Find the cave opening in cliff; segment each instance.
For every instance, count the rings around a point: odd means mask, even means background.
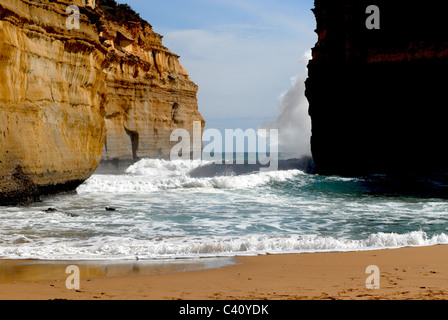
[[[137,153],[138,153],[139,141],[139,134],[138,132],[129,130],[125,128],[126,133],[130,139],[131,143],[132,152],[132,156],[134,161],[138,161],[139,159]]]

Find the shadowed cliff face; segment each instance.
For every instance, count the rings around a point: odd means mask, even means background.
[[[126,19],[126,24],[120,24],[97,0],[95,8],[85,6],[83,0],[40,1],[0,0],[0,205],[37,200],[41,195],[73,190],[93,173],[102,159],[133,159],[150,156],[166,156],[171,148],[169,140],[171,130],[178,128],[192,128],[193,121],[203,121],[198,109],[196,96],[197,86],[189,80],[187,72],[179,63],[178,57],[162,45],[162,37],[154,32],[149,24],[130,14],[118,16]],[[80,29],[67,29],[66,24],[68,16],[66,10],[69,5],[77,5],[80,9]]]
[[[446,75],[448,71],[448,36],[445,17],[447,6],[441,2],[425,2],[418,5],[404,1],[355,1],[315,0],[318,42],[313,50],[313,59],[309,65],[309,77],[306,82],[306,95],[310,104],[309,112],[312,119],[312,152],[318,174],[362,175],[376,173],[413,173],[446,172],[448,168],[448,159],[445,147],[448,134],[446,129],[447,115],[446,89],[448,85]],[[370,4],[379,7],[379,29],[368,29],[365,22],[372,16],[365,11]]]

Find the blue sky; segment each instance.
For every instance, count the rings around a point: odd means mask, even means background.
[[[276,119],[280,113],[279,102],[281,95],[288,91],[292,84],[292,78],[299,76],[306,76],[306,63],[305,53],[313,47],[317,39],[314,32],[315,22],[312,12],[313,0],[192,0],[188,1],[182,0],[155,1],[151,0],[119,0],[118,2],[128,4],[153,26],[154,30],[164,36],[164,45],[180,56],[182,65],[188,70],[190,77],[199,87],[199,109],[207,123],[206,128],[227,129],[256,129],[266,122]]]

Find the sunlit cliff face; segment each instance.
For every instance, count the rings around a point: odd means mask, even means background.
[[[174,127],[191,128],[194,120],[204,122],[198,110],[196,95],[198,87],[189,80],[187,71],[179,64],[178,57],[162,45],[161,36],[154,33],[150,25],[146,23],[129,21],[127,25],[119,25],[108,18],[98,2],[88,2],[89,6],[84,5],[84,1],[53,1],[45,0],[30,2],[11,0],[0,0],[0,139],[0,205],[21,199],[32,200],[42,194],[72,190],[88,178],[96,169],[104,154],[104,159],[152,156],[164,156],[170,146],[169,133]],[[76,17],[79,28],[67,28],[67,20]],[[74,6],[79,9],[79,15],[68,9]]]
[[[162,45],[162,37],[154,32],[149,24],[130,23],[126,26],[121,26],[106,20],[102,20],[100,39],[107,45],[110,56],[110,63],[105,70],[108,101],[107,106],[106,125],[108,133],[107,140],[103,153],[103,160],[134,160],[145,157],[157,157],[168,158],[173,144],[170,140],[171,132],[178,128],[186,129],[192,133],[194,121],[202,122],[202,129],[205,123],[198,109],[197,95],[198,87],[190,80],[187,70],[179,63],[179,57]]]

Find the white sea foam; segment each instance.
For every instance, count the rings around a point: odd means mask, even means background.
[[[171,161],[155,159],[143,159],[131,166],[126,170],[126,173],[135,175],[139,175],[149,177],[154,177],[159,178],[163,177],[184,176],[188,175],[193,169],[209,164],[210,162],[198,160],[177,160]]]
[[[0,257],[5,257],[13,259],[54,259],[65,260],[76,259],[97,260],[138,259],[169,259],[230,256],[296,253],[357,251],[416,246],[428,246],[442,244],[448,244],[448,237],[445,233],[429,237],[422,230],[405,234],[383,233],[374,234],[363,240],[345,240],[316,236],[284,236],[280,237],[256,235],[238,238],[232,237],[193,237],[144,240],[132,240],[113,237],[100,237],[92,239],[89,244],[77,242],[65,243],[55,243],[37,246],[28,239],[10,239],[10,245],[3,244],[0,248]]]
[[[0,207],[0,257],[20,259],[91,260],[147,259],[165,259],[333,251],[350,251],[444,244],[448,244],[448,202],[442,199],[428,199],[369,196],[357,190],[357,180],[334,177],[325,178],[308,175],[298,170],[267,172],[255,172],[242,175],[205,177],[192,177],[189,172],[209,162],[185,161],[143,160],[131,166],[124,175],[95,175],[78,188],[78,195],[63,195],[46,199],[42,202],[25,207]],[[115,212],[104,211],[105,206],[118,207]],[[50,207],[58,208],[62,212],[45,212]],[[75,213],[75,217],[63,213]],[[414,231],[423,227],[425,231]]]
[[[187,188],[224,189],[245,189],[258,187],[277,182],[283,182],[304,174],[301,170],[297,170],[262,172],[256,172],[249,174],[237,176],[219,176],[207,178],[194,178],[188,174],[194,169],[207,164],[209,162],[197,161],[170,161],[149,159],[145,159],[138,162],[126,170],[127,175],[94,175],[76,190],[81,194],[90,193],[146,193],[165,190]]]
[[[279,182],[284,182],[304,173],[298,170],[290,170],[287,171],[262,172],[238,176],[219,176],[211,178],[190,178],[181,186],[186,187],[212,188],[223,189],[247,189],[266,185],[270,183]]]

